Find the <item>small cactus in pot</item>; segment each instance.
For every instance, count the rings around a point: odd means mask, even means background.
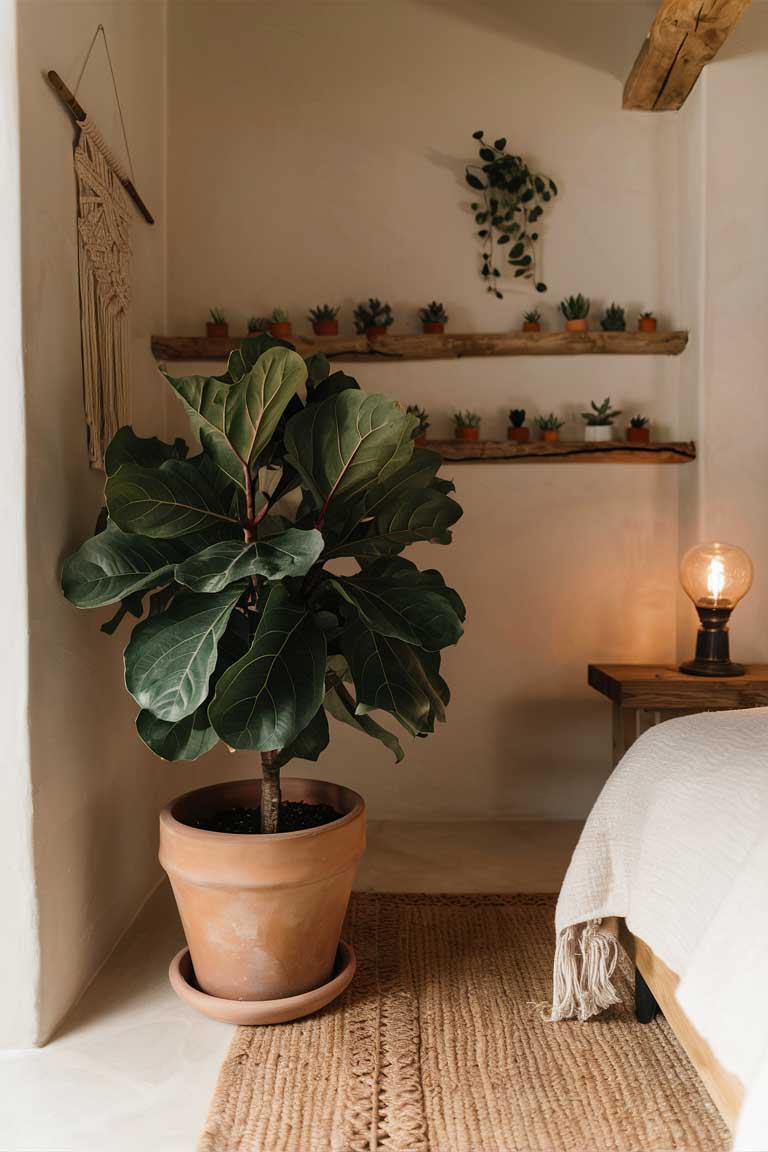
[[[535,421],[537,427],[541,434],[541,440],[545,442],[557,442],[559,439],[559,433],[565,422],[557,417],[553,412],[546,416],[538,416]]]
[[[601,328],[605,331],[626,331],[626,320],[624,308],[614,303],[613,303],[605,310],[601,323]]]
[[[448,318],[446,311],[442,303],[433,301],[419,311],[419,317],[421,321],[424,334],[443,334]]]
[[[537,309],[524,312],[522,330],[524,332],[537,332],[541,331],[541,312]]]
[[[222,311],[218,308],[211,308],[209,312],[210,319],[206,324],[206,333],[208,338],[226,338],[228,335],[228,323]]]
[[[526,412],[522,409],[512,409],[509,413],[509,418],[510,424],[507,430],[507,434],[508,440],[526,444],[530,439],[530,430],[525,424]]]
[[[424,447],[427,442],[427,432],[430,425],[428,417],[429,413],[424,409],[416,405],[408,405],[406,410],[408,414],[413,416],[418,420],[418,424],[414,431],[413,436],[414,443],[418,446]]]
[[[331,306],[327,304],[322,304],[310,310],[309,317],[315,335],[322,336],[334,336],[338,335],[339,326],[337,317],[340,308]]]
[[[271,317],[263,317],[251,316],[247,322],[247,329],[249,338],[268,332],[271,324]]]
[[[356,332],[370,337],[385,335],[388,328],[394,323],[394,317],[390,305],[376,298],[369,298],[367,303],[360,303],[355,309],[353,315]]]
[[[631,418],[626,431],[626,439],[628,443],[642,444],[646,444],[650,442],[650,435],[649,418],[640,415],[636,415]]]
[[[657,320],[651,311],[645,311],[640,314],[638,320],[638,330],[642,332],[655,332],[657,329]]]
[[[585,423],[585,441],[592,442],[603,442],[612,440],[613,428],[613,420],[621,414],[621,410],[612,410],[610,398],[608,397],[599,404],[592,400],[589,411],[580,413]]]
[[[567,297],[560,302],[560,309],[565,319],[565,327],[567,331],[576,332],[582,332],[587,330],[588,324],[587,318],[590,310],[590,300],[579,294]]]
[[[292,326],[288,312],[283,307],[276,307],[271,314],[269,329],[270,333],[274,338],[285,339],[290,339],[292,335]]]
[[[457,441],[468,442],[476,442],[479,438],[479,430],[481,418],[478,414],[468,410],[461,412],[456,412],[453,417],[455,426],[454,433],[454,437]]]

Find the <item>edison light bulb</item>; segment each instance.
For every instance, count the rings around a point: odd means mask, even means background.
[[[683,588],[697,609],[701,626],[698,633],[695,659],[680,666],[682,671],[688,674],[710,676],[732,676],[744,674],[744,667],[729,660],[728,622],[731,612],[751,587],[753,574],[752,562],[744,551],[734,546],[717,542],[692,547],[683,557],[680,572]]]

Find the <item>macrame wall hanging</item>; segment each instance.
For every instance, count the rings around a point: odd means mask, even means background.
[[[104,469],[104,451],[117,430],[131,419],[129,376],[130,231],[131,199],[149,224],[155,223],[133,185],[133,170],[116,82],[104,28],[100,23],[92,39],[73,94],[54,71],[47,74],[50,82],[71,113],[78,129],[74,154],[78,206],[77,211],[79,283],[84,402],[89,459],[93,468]],[[117,105],[131,178],[125,172],[76,98],[78,88],[98,35],[102,35]]]

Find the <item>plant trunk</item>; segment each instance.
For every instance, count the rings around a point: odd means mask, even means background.
[[[279,809],[281,797],[280,778],[280,768],[274,764],[277,755],[276,751],[261,752],[262,778],[261,807],[261,833],[266,834],[278,833],[279,828]]]

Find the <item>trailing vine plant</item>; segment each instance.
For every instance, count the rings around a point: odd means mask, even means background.
[[[489,145],[481,130],[473,133],[473,138],[479,142],[479,163],[469,164],[466,170],[466,180],[469,187],[483,193],[483,200],[471,204],[482,247],[481,275],[486,285],[486,290],[501,299],[499,284],[502,274],[498,264],[497,248],[510,245],[506,253],[507,261],[514,269],[515,278],[532,280],[537,291],[544,292],[547,286],[536,277],[536,244],[540,236],[536,227],[545,207],[558,192],[555,182],[547,176],[532,172],[522,158],[506,151],[506,138],[499,138]]]

